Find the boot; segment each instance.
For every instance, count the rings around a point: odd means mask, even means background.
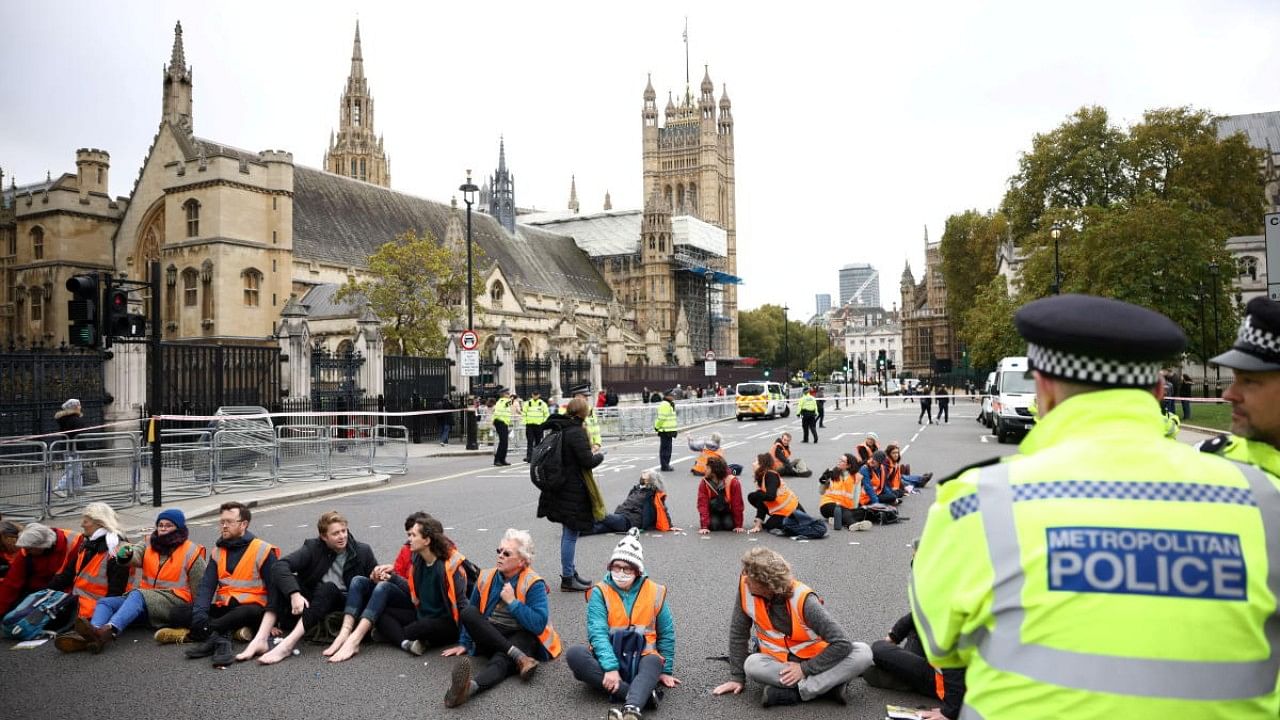
[[[211,662],[214,668],[221,668],[235,664],[235,655],[233,646],[231,640],[220,636],[216,640]]]
[[[521,680],[528,681],[532,676],[534,672],[539,666],[539,661],[528,655],[524,655],[515,661]]]
[[[642,720],[642,714],[640,709],[632,705],[624,705],[622,716],[623,720]]]
[[[455,708],[466,702],[471,693],[472,670],[469,658],[463,657],[452,671],[450,687],[445,696],[444,701],[445,706],[449,708]]]
[[[106,624],[94,630],[94,637],[90,644],[89,650],[96,654],[101,652],[104,648],[116,639],[115,629],[109,624]]]
[[[832,688],[824,694],[824,697],[842,706],[846,706],[848,702],[845,695],[846,683],[842,683]]]
[[[208,657],[214,654],[218,641],[222,638],[216,633],[210,633],[206,639],[194,647],[187,649],[184,653],[187,658],[195,659]]]
[[[565,592],[584,592],[590,589],[591,585],[581,580],[575,575],[571,576],[562,576],[562,580],[560,589]]]
[[[770,686],[766,686],[764,690],[764,695],[762,703],[764,707],[798,705],[801,700],[798,689],[794,688],[781,688]]]
[[[54,643],[56,648],[63,653],[71,653],[85,651],[89,646],[89,641],[76,632],[69,632],[56,636]]]
[[[923,474],[919,488],[925,488],[933,478],[933,472],[928,472]]]
[[[155,641],[160,644],[181,644],[188,641],[190,632],[187,628],[161,628],[155,632],[154,637]]]

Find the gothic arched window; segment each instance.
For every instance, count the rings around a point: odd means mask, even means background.
[[[261,272],[252,268],[243,271],[242,275],[244,286],[244,305],[248,307],[258,307],[260,304],[260,288],[263,276]]]
[[[187,268],[182,273],[183,295],[183,307],[196,307],[198,303],[198,290],[197,286],[199,277],[198,271],[193,268]]]
[[[188,199],[183,206],[185,212],[187,228],[187,237],[197,237],[199,234],[199,222],[200,206],[199,202],[194,199]]]
[[[502,303],[505,292],[504,287],[501,281],[495,281],[490,290],[490,299],[495,305],[499,305]]]
[[[34,260],[41,260],[44,256],[44,232],[41,227],[37,226],[31,229],[30,234],[32,250],[32,255]]]

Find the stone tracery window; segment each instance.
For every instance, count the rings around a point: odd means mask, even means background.
[[[41,226],[35,226],[30,232],[32,251],[34,260],[40,260],[44,258],[44,232]]]
[[[490,299],[494,304],[499,305],[502,303],[505,292],[502,282],[495,280],[490,291]]]
[[[182,205],[185,211],[187,232],[187,237],[197,237],[199,234],[199,225],[200,203],[194,199],[189,199]]]
[[[183,307],[196,307],[198,303],[198,293],[197,284],[199,277],[199,273],[193,268],[187,268],[182,272],[183,295]]]
[[[262,273],[256,269],[250,268],[243,271],[242,275],[244,283],[244,305],[248,307],[258,307],[260,304],[260,289],[262,278]]]

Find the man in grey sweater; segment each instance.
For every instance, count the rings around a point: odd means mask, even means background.
[[[843,704],[845,685],[872,665],[872,651],[866,643],[849,641],[842,628],[828,615],[814,590],[794,579],[791,568],[783,557],[771,549],[756,547],[742,558],[743,570],[732,613],[729,640],[730,680],[712,690],[715,695],[742,693],[747,677],[764,687],[762,702],[763,706],[792,705],[824,696]],[[756,651],[750,653],[749,642],[754,636]]]

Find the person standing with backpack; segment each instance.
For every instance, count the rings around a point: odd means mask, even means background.
[[[546,424],[551,434],[561,433],[555,443],[550,436],[543,444],[561,446],[558,471],[541,481],[537,515],[562,525],[561,546],[561,591],[582,592],[591,588],[591,582],[577,575],[575,564],[576,544],[580,533],[590,532],[595,522],[603,520],[606,514],[602,498],[591,471],[604,461],[603,454],[594,451],[583,423],[591,409],[585,397],[576,396],[567,404],[565,414],[553,415]],[[536,475],[541,468],[536,453],[530,470]]]

